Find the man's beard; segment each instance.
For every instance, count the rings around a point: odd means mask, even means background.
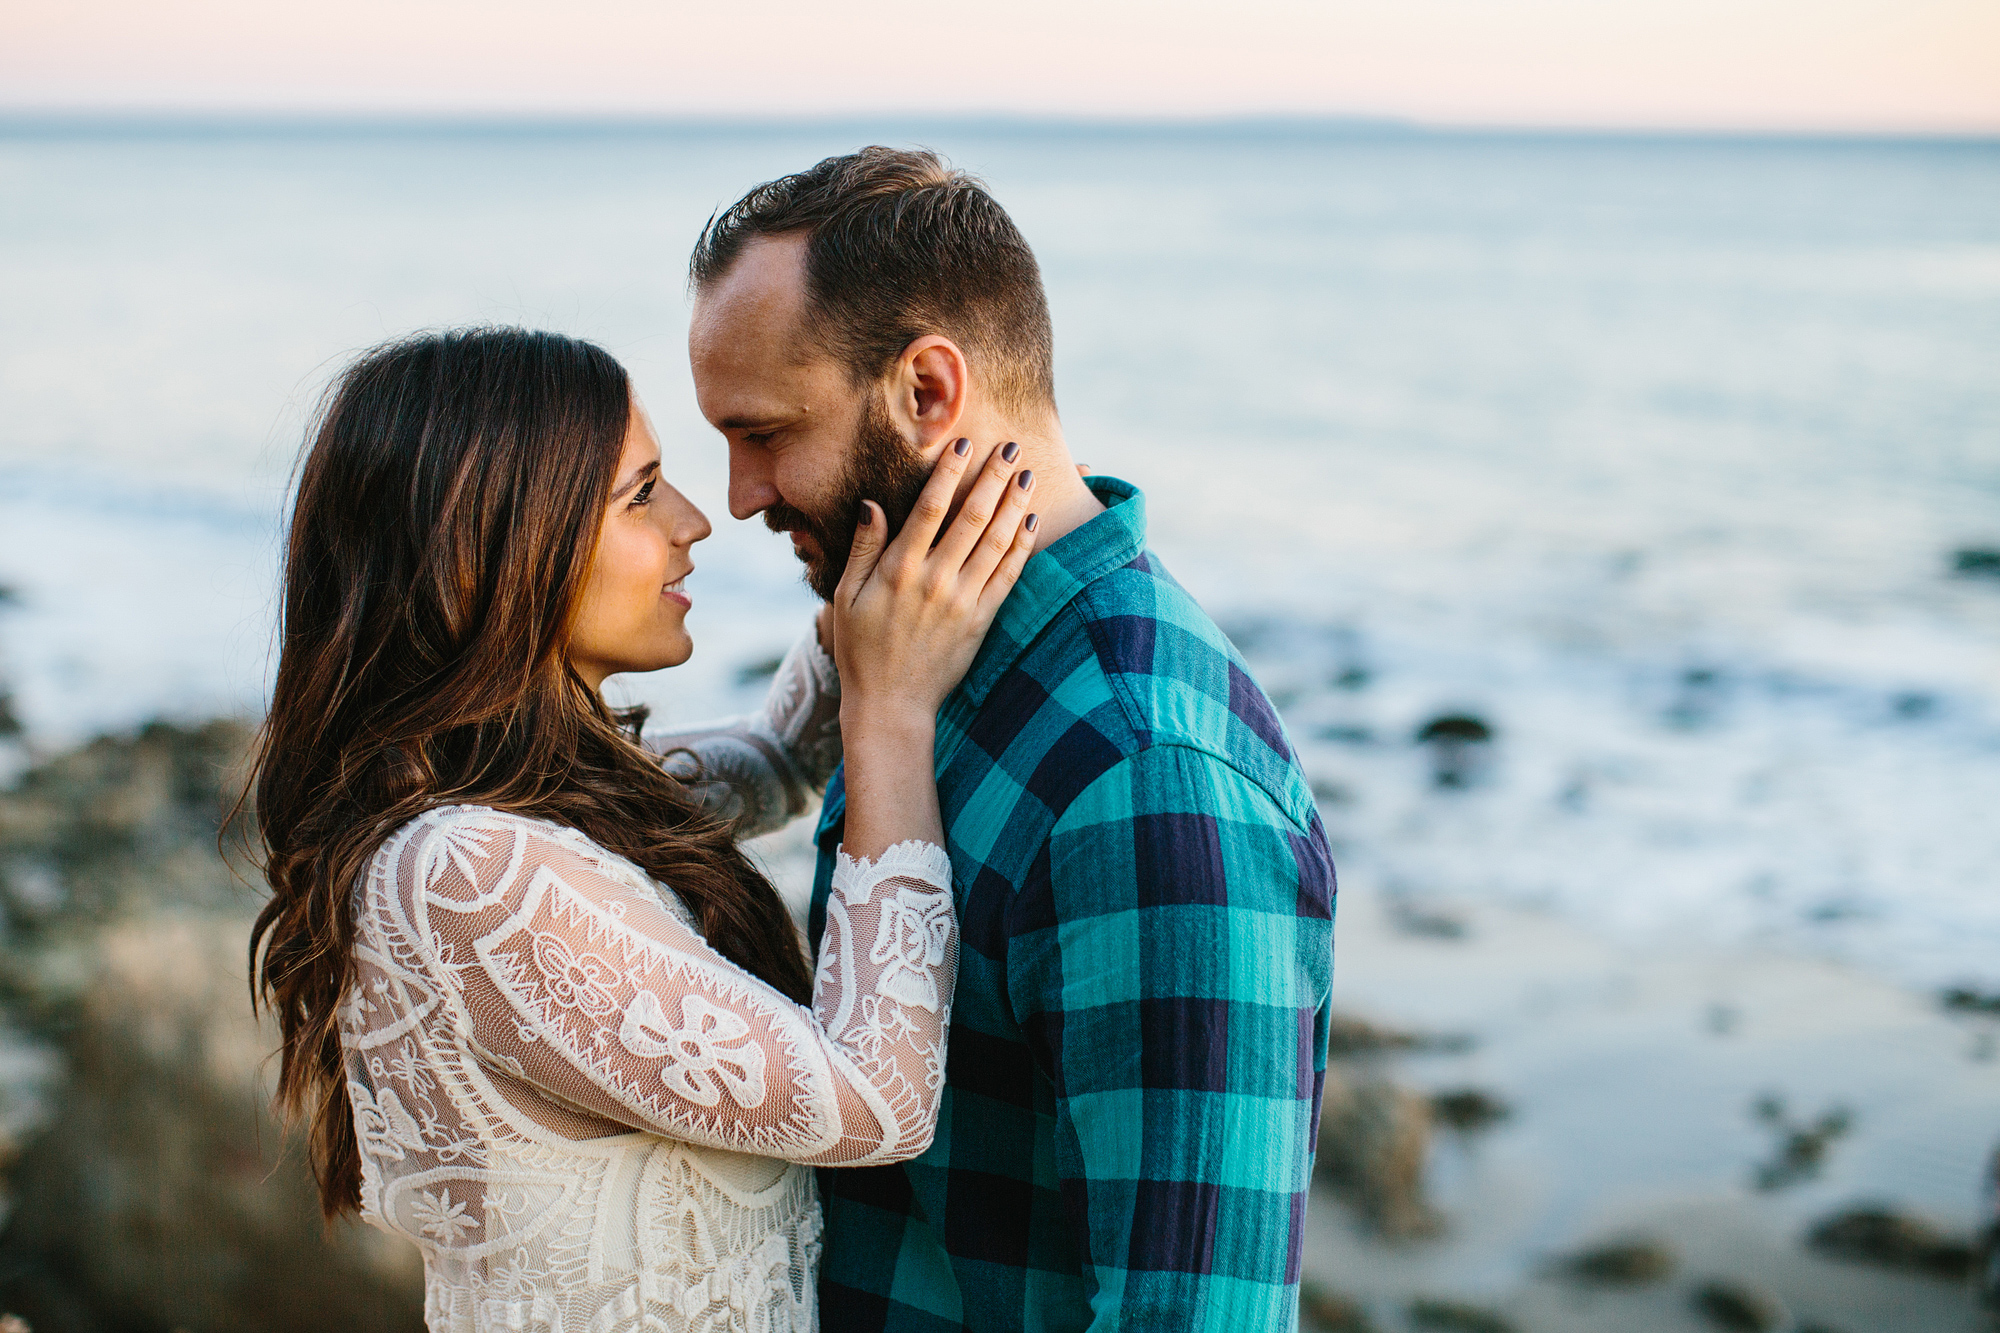
[[[931,466],[899,435],[877,393],[870,391],[842,479],[833,496],[810,513],[776,501],[764,511],[764,521],[774,532],[801,531],[818,547],[816,555],[800,551],[807,583],[823,601],[831,601],[844,573],[865,500],[874,500],[885,511],[889,538],[895,538],[930,476]]]

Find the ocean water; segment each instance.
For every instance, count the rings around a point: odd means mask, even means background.
[[[668,475],[719,521],[693,582],[696,661],[621,688],[675,718],[741,709],[756,695],[742,668],[783,648],[811,610],[785,543],[725,515],[723,450],[695,413],[684,360],[686,251],[707,215],[755,182],[865,141],[924,142],[985,175],[1038,249],[1055,313],[1062,418],[1078,457],[1146,489],[1155,549],[1242,645],[1299,739],[1343,866],[1423,917],[1469,899],[1536,903],[1623,938],[1762,944],[1849,959],[1913,985],[2000,984],[2000,580],[1953,574],[1954,550],[2000,546],[2000,144],[1505,136],[1275,126],[1193,129],[908,124],[725,128],[133,127],[0,125],[0,585],[0,672],[38,749],[161,714],[256,713],[268,679],[277,546],[286,484],[315,395],[352,351],[412,328],[476,321],[528,322],[602,340],[629,364],[666,442]],[[1440,787],[1423,724],[1448,712],[1478,717],[1492,739],[1467,745],[1462,784]]]

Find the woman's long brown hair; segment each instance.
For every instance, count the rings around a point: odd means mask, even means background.
[[[364,354],[333,386],[300,474],[286,555],[279,668],[251,779],[271,894],[250,938],[253,998],[276,1014],[282,1034],[277,1104],[290,1120],[308,1120],[309,1154],[328,1218],[357,1209],[361,1168],[335,1012],[354,977],[355,887],[373,853],[395,829],[434,806],[471,803],[543,818],[574,828],[673,886],[714,948],[802,1003],[811,981],[790,920],[771,886],[733,842],[635,742],[642,713],[612,714],[567,664],[565,648],[631,415],[628,377],[613,357],[594,345],[549,333],[489,328],[418,336]]]

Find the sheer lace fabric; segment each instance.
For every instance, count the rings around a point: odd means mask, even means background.
[[[357,890],[357,984],[342,1007],[341,1028],[362,1159],[364,1216],[416,1242],[427,1260],[427,1322],[432,1330],[810,1330],[820,1218],[809,1164],[860,1165],[904,1160],[926,1149],[935,1126],[957,953],[948,859],[929,843],[900,843],[875,864],[842,859],[811,1007],[797,1005],[711,950],[673,892],[573,830],[487,808],[458,806],[429,811],[382,845]]]
[[[834,663],[818,642],[816,631],[809,629],[781,661],[759,713],[726,722],[648,731],[645,743],[662,757],[662,767],[683,781],[711,812],[731,823],[740,839],[772,832],[807,809],[811,796],[820,795],[843,757],[839,727],[840,689]]]

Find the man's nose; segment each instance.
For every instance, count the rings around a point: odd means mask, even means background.
[[[772,479],[769,459],[763,450],[740,444],[732,444],[730,452],[730,472],[728,496],[730,514],[737,520],[747,520],[762,512],[780,498]]]

